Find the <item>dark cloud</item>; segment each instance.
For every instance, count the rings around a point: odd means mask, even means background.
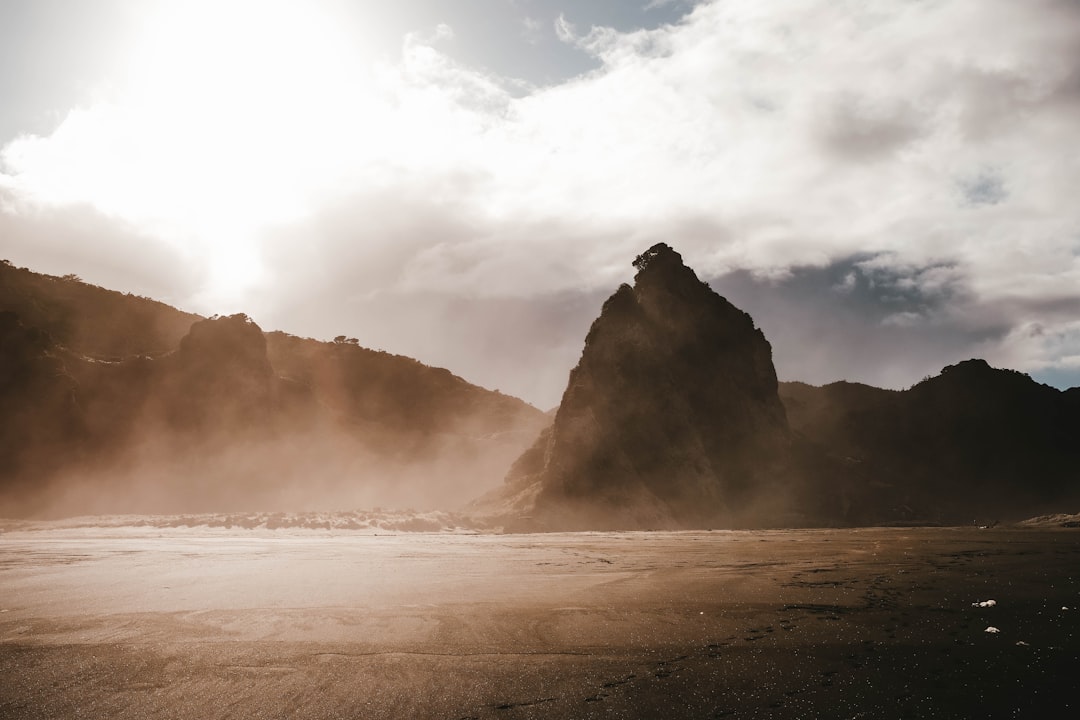
[[[971,205],[995,205],[1006,200],[1009,194],[1004,179],[998,172],[991,170],[986,170],[971,178],[961,182],[961,188],[966,202]]]
[[[956,361],[982,355],[1008,334],[1010,327],[1005,320],[976,322],[955,310],[969,298],[962,279],[952,275],[948,265],[896,268],[880,264],[881,257],[865,256],[848,257],[823,267],[796,267],[784,279],[764,279],[742,270],[711,279],[710,286],[750,314],[772,344],[779,378],[821,384],[844,379],[885,387],[906,387]]]
[[[824,108],[819,125],[820,137],[826,147],[834,153],[847,159],[864,161],[882,158],[892,154],[904,146],[920,137],[925,132],[923,118],[911,107],[895,100],[883,103],[851,93],[843,93]]]

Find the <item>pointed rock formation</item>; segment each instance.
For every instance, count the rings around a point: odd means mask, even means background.
[[[627,527],[695,527],[736,523],[745,510],[767,498],[770,483],[789,456],[790,435],[767,340],[749,317],[703,283],[672,248],[659,243],[635,259],[635,286],[623,285],[607,300],[587,336],[581,359],[572,373],[553,424],[512,468],[505,486],[479,502],[478,509],[529,516],[536,527],[551,529]]]

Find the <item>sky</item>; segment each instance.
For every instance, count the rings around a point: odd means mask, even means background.
[[[366,346],[407,355],[546,408],[556,405],[602,301],[633,276],[632,258],[656,242],[670,243],[713,289],[752,315],[772,344],[779,379],[821,384],[843,379],[902,389],[959,361],[977,356],[1064,389],[1080,382],[1080,0],[560,0],[182,0],[0,0],[0,255],[14,264],[151,297],[200,314],[245,312],[263,327],[321,339],[347,334]]]

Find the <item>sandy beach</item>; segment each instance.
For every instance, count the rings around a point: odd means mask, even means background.
[[[7,718],[666,718],[916,718],[1067,717],[1076,713],[1075,680],[1080,674],[1080,535],[1069,530],[941,528],[521,535],[349,532],[141,527],[38,527],[0,533],[0,717]]]

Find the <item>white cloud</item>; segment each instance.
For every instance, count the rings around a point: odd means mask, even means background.
[[[396,62],[362,67],[320,19],[304,19],[319,47],[296,68],[273,58],[275,25],[264,26],[266,69],[220,54],[196,75],[166,60],[109,103],[74,110],[52,136],[20,138],[3,149],[3,187],[44,207],[86,204],[144,230],[168,247],[219,255],[220,274],[244,266],[262,268],[245,282],[253,289],[278,287],[291,268],[290,255],[271,238],[300,237],[294,252],[351,258],[325,270],[347,278],[370,259],[393,258],[393,265],[368,279],[371,290],[524,297],[608,288],[629,277],[629,259],[653,241],[669,241],[705,276],[744,268],[759,277],[782,278],[794,266],[819,266],[865,253],[892,268],[932,268],[908,276],[927,292],[961,282],[967,291],[963,313],[1005,312],[1018,329],[1036,321],[1063,335],[1064,354],[1079,331],[1038,304],[1041,298],[1077,298],[1080,286],[1080,209],[1072,196],[1079,185],[1080,85],[1074,62],[1080,49],[1080,5],[1062,0],[953,0],[863,3],[728,1],[699,4],[676,25],[625,33],[606,28],[577,29],[561,15],[553,25],[558,38],[597,57],[601,68],[556,86],[512,94],[509,80],[453,62],[434,46],[453,37],[448,27],[406,39]],[[1054,362],[1051,350],[1018,330],[997,351],[1030,364]],[[371,207],[370,215],[345,219],[338,207]],[[915,322],[905,309],[889,322]]]
[[[577,40],[576,32],[574,26],[566,18],[564,14],[560,13],[554,21],[554,29],[559,40],[568,44],[575,44]]]
[[[530,44],[534,45],[538,44],[543,36],[544,28],[544,23],[541,21],[532,17],[527,16],[522,19],[522,30],[521,28],[522,37]]]

